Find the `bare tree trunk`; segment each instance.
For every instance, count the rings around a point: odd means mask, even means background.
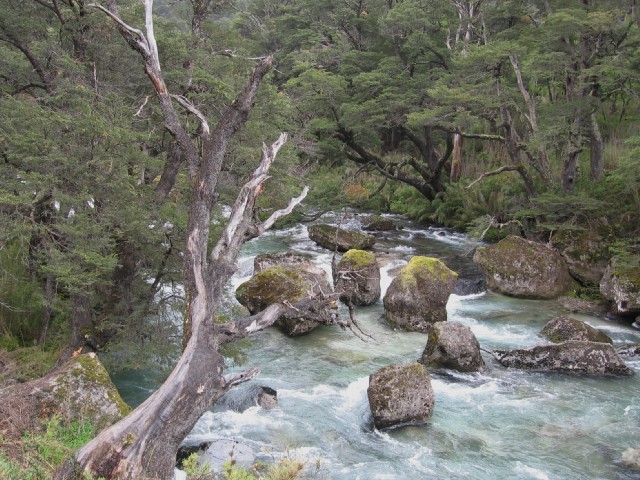
[[[45,281],[44,289],[45,297],[45,303],[42,324],[40,329],[38,343],[42,346],[46,341],[48,331],[52,317],[54,294],[54,278],[52,274],[47,274]]]
[[[602,136],[597,121],[595,113],[591,114],[590,143],[590,177],[592,181],[597,181],[602,178],[604,171],[604,157],[603,152],[604,148]]]
[[[453,152],[451,158],[451,167],[450,178],[451,182],[457,182],[460,178],[462,170],[462,152],[463,136],[456,132],[453,136]]]
[[[254,222],[254,210],[256,199],[263,189],[271,165],[287,138],[284,133],[271,147],[263,146],[262,160],[252,177],[242,188],[233,206],[230,218],[218,242],[210,246],[209,235],[211,211],[215,204],[217,180],[230,139],[247,119],[261,80],[271,67],[271,58],[266,58],[257,65],[244,88],[232,105],[226,108],[213,132],[202,114],[184,98],[170,95],[162,77],[155,41],[151,14],[152,0],[145,0],[146,35],[123,22],[118,15],[115,2],[110,0],[107,8],[96,6],[116,21],[122,35],[143,58],[147,73],[156,90],[162,109],[167,130],[174,136],[187,163],[192,180],[186,243],[183,268],[188,304],[185,326],[185,348],[178,363],[164,384],[128,416],[103,432],[76,452],[75,458],[64,465],[57,473],[55,479],[75,479],[80,473],[89,472],[96,477],[125,479],[172,479],[176,449],[208,407],[228,389],[257,375],[258,369],[224,376],[224,362],[217,350],[221,344],[250,334],[274,323],[289,307],[275,305],[253,317],[222,325],[215,324],[214,319],[225,285],[235,270],[236,258],[243,243],[260,235],[279,218],[290,213],[305,197],[308,191],[306,187],[300,196],[291,200],[287,208],[274,212],[265,222]],[[202,156],[193,157],[194,148],[172,105],[173,99],[201,121]],[[335,323],[334,317],[326,317],[320,321]]]

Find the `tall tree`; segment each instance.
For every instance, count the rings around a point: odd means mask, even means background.
[[[242,243],[261,234],[279,218],[289,213],[307,194],[307,188],[284,209],[275,211],[264,221],[255,221],[254,207],[268,177],[269,168],[286,139],[285,133],[270,147],[264,146],[261,163],[236,198],[229,220],[217,242],[210,241],[211,212],[217,201],[216,191],[224,157],[232,136],[246,122],[262,79],[272,66],[271,56],[260,60],[234,102],[224,110],[216,126],[211,127],[207,118],[186,97],[170,94],[161,69],[152,14],[152,0],[145,0],[145,32],[124,22],[120,16],[115,1],[111,0],[106,6],[95,5],[115,22],[121,35],[140,56],[162,109],[165,127],[175,140],[191,181],[191,190],[183,272],[188,301],[185,322],[185,346],[182,356],[166,382],[140,406],[124,419],[101,433],[76,453],[75,459],[58,472],[58,478],[72,478],[77,469],[108,478],[136,479],[141,478],[168,478],[172,476],[177,448],[204,411],[228,389],[255,376],[259,369],[224,376],[224,361],[218,350],[222,344],[245,336],[272,324],[284,313],[298,317],[306,308],[311,316],[326,323],[336,322],[327,305],[306,303],[293,306],[275,305],[255,316],[224,324],[215,323],[215,318],[225,285],[235,270],[235,261]],[[199,121],[198,145],[187,131],[175,106],[180,106]]]

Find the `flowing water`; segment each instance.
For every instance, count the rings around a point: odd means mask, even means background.
[[[305,459],[312,478],[345,479],[624,479],[639,478],[638,473],[625,469],[619,458],[627,447],[640,447],[640,360],[627,362],[637,375],[630,378],[591,377],[526,372],[501,368],[488,354],[483,353],[487,368],[481,373],[464,374],[448,371],[431,372],[436,401],[433,417],[426,425],[405,427],[381,432],[373,428],[366,393],[369,375],[385,365],[417,361],[426,344],[427,335],[390,330],[382,318],[382,302],[356,311],[359,324],[376,340],[365,342],[336,327],[321,327],[304,337],[290,338],[273,328],[255,335],[246,351],[250,365],[259,365],[263,371],[254,383],[271,387],[278,391],[278,407],[268,411],[254,406],[241,413],[230,411],[207,411],[191,433],[190,440],[234,439],[253,448],[259,458],[268,461],[285,453]],[[543,342],[536,334],[549,319],[566,312],[553,301],[520,300],[487,292],[464,296],[452,295],[447,306],[448,318],[469,325],[484,349],[525,347]],[[476,273],[469,254],[477,244],[462,235],[431,227],[421,226],[393,217],[404,229],[382,235],[374,250],[381,265],[383,295],[398,267],[415,255],[437,256],[465,276]],[[330,271],[331,254],[309,241],[305,225],[270,233],[245,245],[239,264],[240,268],[228,292],[251,276],[254,255],[267,252],[294,251],[310,255],[314,262]],[[627,324],[597,316],[571,315],[607,332],[616,345],[640,342],[640,332]],[[121,377],[117,380],[125,399],[135,404],[150,392],[132,378]],[[342,226],[358,228],[358,219],[354,216]]]

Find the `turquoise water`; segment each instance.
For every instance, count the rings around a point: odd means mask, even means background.
[[[232,438],[253,448],[258,457],[267,461],[286,453],[307,460],[308,470],[318,478],[341,479],[404,479],[425,478],[448,479],[630,479],[639,477],[620,463],[621,453],[628,447],[640,447],[640,361],[628,362],[637,374],[630,378],[587,377],[533,373],[504,369],[483,352],[487,367],[482,373],[464,374],[446,371],[431,372],[436,401],[434,414],[428,424],[380,432],[373,428],[366,395],[369,374],[388,364],[417,361],[428,339],[424,334],[392,331],[382,319],[382,301],[375,305],[357,310],[357,317],[364,330],[376,339],[366,343],[338,328],[322,327],[303,337],[289,338],[273,328],[255,335],[246,351],[252,365],[259,365],[263,372],[255,382],[278,390],[278,407],[272,411],[255,407],[243,412],[207,412],[192,431],[191,439]],[[565,312],[556,302],[520,300],[490,293],[451,297],[447,307],[448,318],[470,326],[484,349],[527,346],[542,342],[537,333],[548,320]],[[403,230],[386,235],[374,249],[382,266],[383,294],[392,277],[394,268],[407,262],[414,254],[441,257],[456,269],[472,269],[469,252],[477,245],[461,235],[393,219],[406,226]],[[239,263],[240,269],[229,291],[251,275],[253,257],[258,253],[291,250],[309,254],[317,264],[329,269],[331,255],[308,240],[304,225],[284,231],[273,232],[246,245]],[[640,332],[627,324],[595,316],[577,315],[580,319],[605,331],[617,344],[640,343]],[[135,403],[144,390],[131,379],[123,394]],[[358,227],[358,218],[352,217],[345,226]]]

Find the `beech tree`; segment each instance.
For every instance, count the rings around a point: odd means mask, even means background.
[[[339,322],[327,301],[307,301],[292,305],[273,305],[259,314],[228,323],[216,323],[215,318],[225,285],[235,270],[236,258],[243,243],[258,236],[273,225],[276,220],[289,213],[306,197],[307,187],[284,208],[274,212],[264,221],[255,220],[254,206],[269,176],[269,169],[288,136],[283,134],[270,146],[263,145],[262,159],[251,177],[241,189],[232,208],[231,215],[219,239],[215,243],[210,240],[211,211],[216,204],[219,176],[227,148],[232,137],[247,120],[261,81],[274,64],[271,56],[260,59],[234,102],[226,108],[215,126],[210,125],[207,117],[185,97],[170,92],[164,79],[159,58],[152,14],[153,0],[144,0],[145,32],[128,24],[120,17],[116,2],[111,0],[103,4],[91,4],[111,18],[126,41],[140,56],[161,108],[165,127],[176,142],[177,152],[169,158],[160,184],[172,183],[177,165],[185,164],[191,184],[191,193],[183,271],[187,300],[184,334],[185,342],[183,354],[165,383],[141,405],[125,418],[106,430],[76,452],[75,457],[57,472],[56,478],[72,478],[86,471],[97,477],[128,479],[157,478],[172,478],[177,448],[203,413],[227,390],[256,376],[259,369],[224,375],[224,359],[218,350],[222,344],[241,338],[271,325],[283,315],[309,318],[328,324]],[[181,108],[200,122],[196,139],[188,131],[177,108]]]

